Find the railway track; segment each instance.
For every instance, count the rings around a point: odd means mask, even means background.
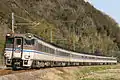
[[[0,76],[1,76],[14,73],[14,71],[6,69],[0,69]]]
[[[25,72],[30,72],[40,70],[44,71],[42,70],[48,70],[52,68],[53,69],[61,69],[62,68],[63,70],[63,67],[59,67],[61,66],[53,67],[46,67],[38,69],[20,69],[15,71],[11,69],[13,68],[8,68],[1,66],[0,67],[0,76],[8,75],[9,74],[13,74]],[[70,67],[75,68],[89,67],[94,67],[91,65],[92,66],[87,66],[83,65],[85,66],[68,66],[64,67],[65,68],[72,68]],[[99,66],[101,65],[97,65],[95,66]],[[106,66],[107,66],[107,65],[106,64]],[[108,66],[109,66],[109,65],[108,64]]]
[[[0,68],[0,76],[2,76],[6,75],[19,73],[26,72],[30,72],[40,70],[44,71],[42,70],[47,70],[48,68],[48,70],[53,67],[46,67],[38,69],[21,69],[14,71],[16,70],[12,70],[12,68],[7,68],[3,67],[5,68]],[[60,68],[64,68],[62,67],[58,66],[60,67],[55,67],[53,68],[59,69]],[[67,68],[71,67],[71,66],[67,66],[69,67]],[[72,66],[73,67],[74,67],[76,66]],[[0,65],[0,67],[1,67],[1,66]]]
[[[10,69],[0,69],[0,76],[11,74],[19,73],[31,71],[35,71],[35,69],[30,69],[24,70],[20,69],[22,70],[17,70],[15,71],[9,68]]]
[[[3,66],[0,66],[0,76],[8,75],[9,74],[13,74],[25,72],[30,72],[40,70],[44,70],[49,68],[49,69],[53,67],[46,67],[38,69],[24,69],[12,70],[12,68],[7,68]]]

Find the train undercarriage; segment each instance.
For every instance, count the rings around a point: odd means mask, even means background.
[[[85,66],[98,65],[113,65],[117,63],[108,63],[100,62],[102,63],[92,62],[71,62],[57,61],[40,61],[34,60],[32,66],[32,68],[37,68],[50,67],[60,67],[73,66]]]
[[[114,63],[102,62],[98,62],[100,63],[96,62],[72,62],[58,61],[48,61],[42,60],[44,61],[40,60],[33,60],[32,64],[30,66],[26,66],[24,65],[28,65],[29,60],[23,60],[19,58],[14,58],[11,60],[7,59],[6,67],[7,65],[7,67],[11,67],[13,70],[24,69],[28,69],[32,68],[37,69],[49,67],[61,67],[76,66],[83,66],[98,65],[113,65],[118,63]]]

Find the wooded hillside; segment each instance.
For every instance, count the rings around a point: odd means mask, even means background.
[[[15,19],[16,23],[20,22],[25,23],[31,23],[33,22],[37,24],[27,26],[25,25],[17,26],[15,29],[16,33],[32,33],[42,37],[43,38],[47,41],[50,42],[50,34],[52,29],[53,43],[64,48],[81,52],[93,53],[96,51],[100,52],[105,55],[117,55],[114,53],[118,53],[118,52],[120,48],[120,37],[119,32],[120,34],[120,28],[119,28],[117,23],[110,17],[104,13],[103,13],[95,8],[90,4],[89,3],[85,3],[84,0],[0,0],[0,26],[1,24],[0,31],[1,36],[0,41],[0,48],[2,49],[4,42],[4,36],[9,30],[10,32],[11,24],[11,14],[12,12],[21,17],[15,17]]]

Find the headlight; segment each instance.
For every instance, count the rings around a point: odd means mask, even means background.
[[[7,53],[6,57],[10,57],[9,53],[8,55]]]
[[[7,34],[7,36],[10,36],[12,34]]]
[[[10,57],[10,54],[6,54],[5,52],[4,56],[6,57]]]
[[[25,59],[29,59],[31,57],[29,55],[25,55],[24,57]]]
[[[21,45],[18,45],[18,48],[21,48]]]

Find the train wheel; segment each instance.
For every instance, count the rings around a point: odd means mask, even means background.
[[[53,67],[54,66],[54,62],[50,62],[50,67]]]
[[[45,67],[45,63],[44,62],[40,62],[40,67]]]
[[[50,62],[45,62],[45,66],[47,67],[50,66]]]

